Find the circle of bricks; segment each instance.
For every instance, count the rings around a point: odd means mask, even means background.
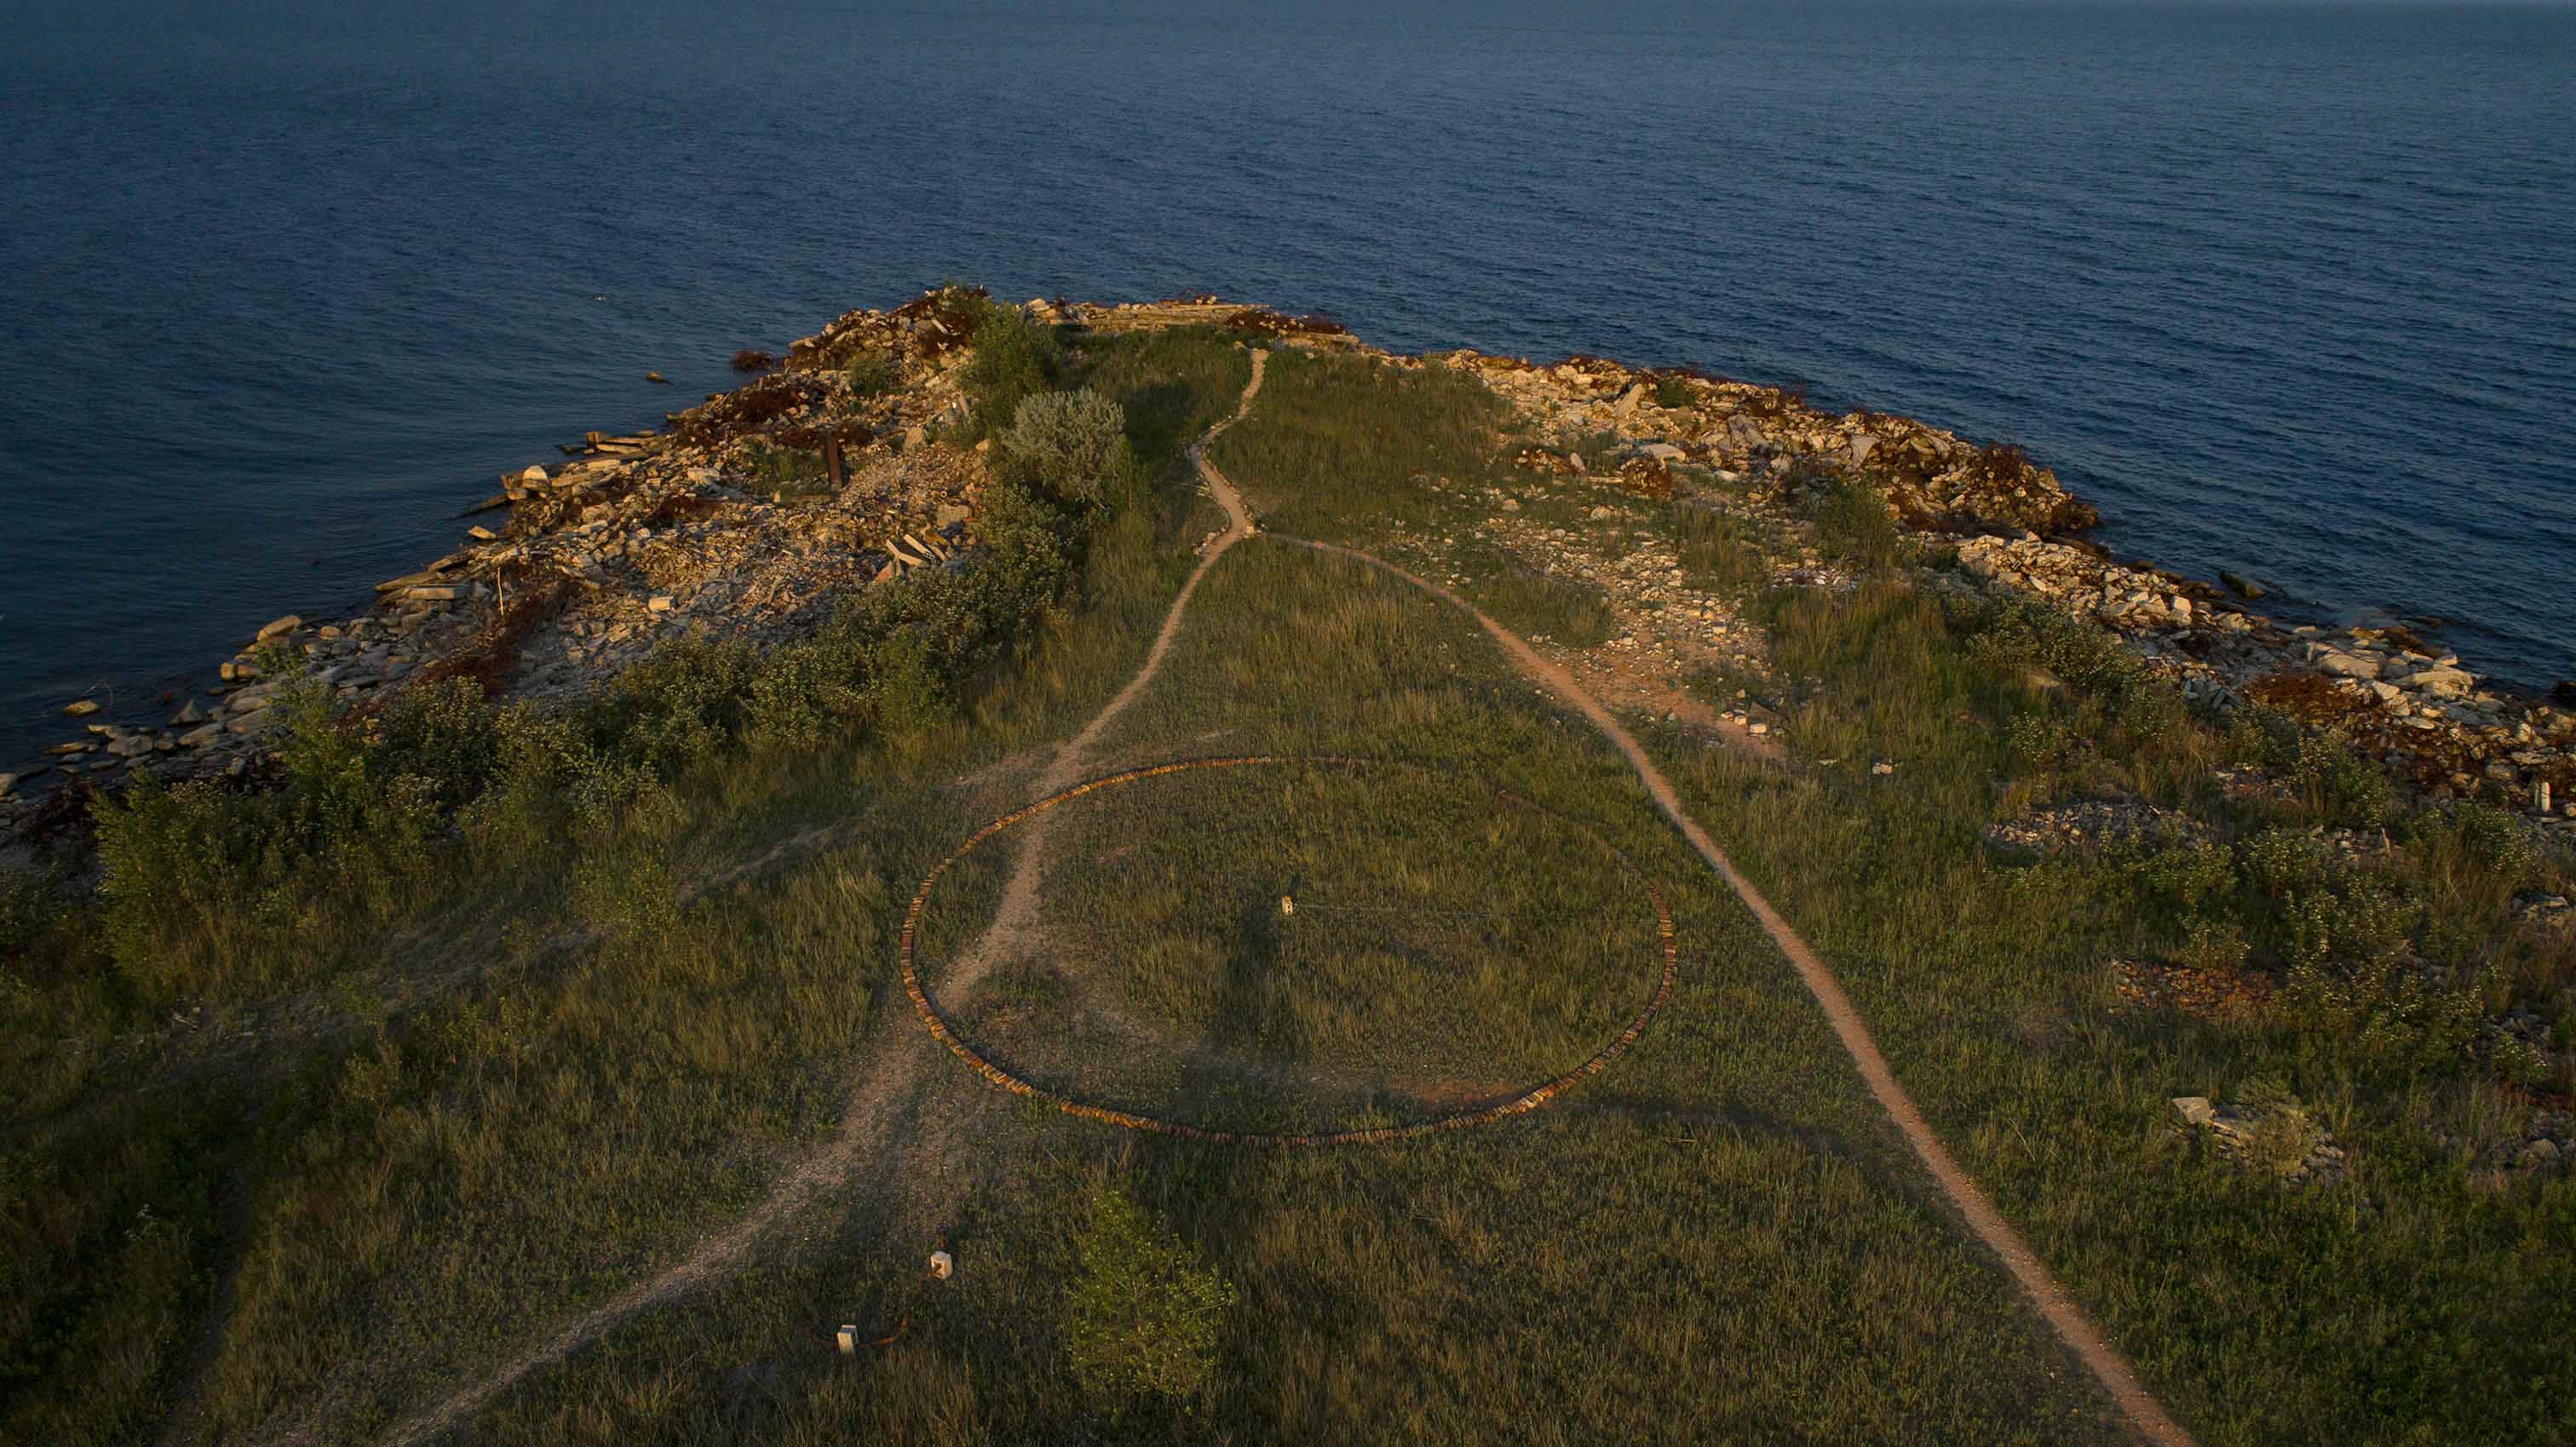
[[[1626,1028],[1577,1067],[1500,1104],[1399,1126],[1300,1134],[1225,1131],[1094,1105],[1028,1081],[990,1060],[949,1026],[919,978],[916,957],[917,927],[934,887],[949,868],[991,838],[1039,814],[1095,791],[1189,771],[1292,764],[1365,768],[1407,767],[1358,758],[1257,755],[1179,761],[1129,770],[1077,784],[989,822],[931,869],[909,904],[900,936],[899,953],[904,987],[929,1033],[990,1083],[1008,1092],[1049,1104],[1068,1114],[1128,1129],[1219,1144],[1259,1146],[1310,1146],[1387,1143],[1489,1123],[1535,1110],[1572,1085],[1601,1070],[1636,1041],[1669,998],[1678,972],[1674,925],[1659,887],[1596,830],[1507,791],[1495,790],[1503,800],[1536,811],[1587,838],[1638,881],[1654,911],[1662,960],[1661,981]]]

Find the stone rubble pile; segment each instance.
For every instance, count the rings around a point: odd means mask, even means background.
[[[1979,447],[1913,420],[1859,411],[1838,418],[1816,411],[1793,392],[1678,372],[1643,372],[1596,358],[1575,358],[1548,368],[1462,350],[1429,359],[1479,375],[1542,439],[1523,457],[1560,472],[1586,469],[1576,450],[1587,440],[1613,434],[1632,452],[1622,471],[1641,459],[1660,469],[1683,463],[1725,473],[1781,477],[1802,464],[1864,474],[1882,488],[1900,517],[1917,529],[1953,531],[1996,528],[2052,534],[2080,530],[2099,520],[2091,509],[2067,493],[2053,473],[2007,447]]]
[[[2346,1153],[2304,1111],[2292,1105],[2254,1106],[2241,1103],[2219,1106],[2206,1097],[2184,1096],[2172,1100],[2175,1111],[2189,1126],[2207,1135],[2222,1155],[2250,1168],[2268,1171],[2288,1185],[2331,1185],[2345,1174]]]
[[[2187,815],[2133,798],[2080,800],[2036,810],[1989,827],[1984,837],[1990,847],[2009,853],[2051,855],[2072,850],[2120,846],[2179,847],[2209,842],[2214,836],[2208,825]]]

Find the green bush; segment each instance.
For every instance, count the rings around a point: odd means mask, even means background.
[[[1053,333],[1014,308],[987,305],[971,336],[973,357],[962,372],[960,381],[973,404],[973,425],[989,433],[1016,417],[1023,402],[1051,388],[1060,369],[1061,353]]]
[[[2152,849],[2137,860],[2132,875],[2146,894],[2180,912],[2191,913],[2232,890],[2237,878],[2234,857],[2227,848],[2208,844],[2185,844]]]
[[[2395,811],[2394,789],[2382,768],[2354,751],[2347,736],[2336,729],[2304,735],[2295,748],[2289,771],[2290,782],[2305,794],[2312,810],[2324,822],[2360,828],[2385,826]]]
[[[736,735],[759,657],[750,644],[682,638],[664,644],[619,675],[611,689],[612,751],[632,758],[665,781],[713,754]]]
[[[2360,828],[2385,826],[2397,811],[2394,791],[2383,769],[2354,750],[2348,737],[2339,730],[2308,731],[2290,714],[2268,706],[2250,705],[2239,710],[2229,726],[2228,752],[2236,763],[2260,767],[2280,776],[2303,796],[2312,814],[2322,822]]]
[[[2285,935],[2281,953],[2294,966],[2322,966],[2330,962],[2362,966],[2382,965],[2398,955],[2407,944],[2417,911],[2373,874],[2349,873],[2336,891],[2303,893],[2290,898],[2282,912]]]
[[[501,753],[500,713],[485,700],[480,685],[468,678],[453,678],[401,691],[378,718],[379,747],[370,763],[371,771],[383,776],[413,775],[424,781],[435,807],[452,812],[481,795],[498,765]]]
[[[2330,964],[2300,964],[2287,971],[2279,1001],[2291,1021],[2306,1030],[2340,1037],[2361,1057],[2406,1071],[2455,1071],[2463,1065],[2482,1018],[2479,1000],[2471,991],[2430,978],[2422,969],[2407,965],[2343,969]]]
[[[763,747],[812,750],[853,724],[866,710],[858,684],[865,662],[845,637],[822,636],[777,648],[765,658],[751,680],[742,707],[746,736]]]
[[[2300,895],[2326,893],[2333,868],[2333,852],[2322,838],[2307,831],[2275,827],[2238,843],[2238,861],[2246,878],[2267,898],[2279,903]]]
[[[1968,620],[1970,656],[2009,677],[2035,668],[2081,690],[2117,691],[2126,689],[2141,671],[2138,663],[2110,630],[2037,600],[2015,596]]]
[[[1198,1262],[1185,1243],[1152,1223],[1135,1203],[1113,1188],[1101,1187],[1091,1192],[1089,1215],[1075,1243],[1076,1261],[1064,1302],[1068,1360],[1084,1394],[1114,1416],[1152,1398],[1183,1405],[1203,1399],[1213,1378],[1219,1335],[1236,1294],[1231,1284]]]
[[[999,436],[1000,446],[1013,477],[1061,504],[1089,506],[1102,501],[1112,481],[1130,465],[1123,408],[1085,387],[1069,392],[1048,392],[1027,397],[1019,404],[1010,427]]]
[[[2509,887],[2527,883],[2540,865],[2540,852],[2531,831],[2514,813],[2485,804],[2466,802],[2457,807],[2452,822],[2467,856]]]
[[[887,353],[871,349],[862,349],[854,355],[844,371],[844,378],[853,398],[861,400],[872,399],[898,389],[902,382],[901,367],[897,359]]]
[[[1679,377],[1664,377],[1657,381],[1651,394],[1656,406],[1671,409],[1682,409],[1690,407],[1694,400],[1692,390],[1686,381]]]
[[[1884,500],[1874,489],[1851,479],[1837,479],[1828,484],[1811,511],[1816,545],[1820,552],[1870,569],[1892,565],[1903,552],[1903,538]]]
[[[2171,952],[2175,962],[2191,968],[2208,971],[2241,969],[2247,960],[2250,946],[2242,931],[2232,923],[2203,920],[2194,923],[2183,943]]]
[[[2035,710],[2014,715],[2004,726],[2004,741],[2015,768],[2028,775],[2049,781],[2080,772],[2092,750],[2067,720],[2048,710]]]

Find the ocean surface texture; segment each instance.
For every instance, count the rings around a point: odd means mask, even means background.
[[[2576,145],[2576,10],[2499,8],[1584,4],[1082,5],[935,14],[860,6],[107,4],[0,5],[0,469],[0,771],[78,729],[59,708],[90,693],[127,721],[156,721],[271,616],[342,616],[455,541],[457,508],[587,428],[630,429],[731,382],[725,359],[955,276],[1018,298],[1143,299],[1197,290],[1337,316],[1380,344],[1696,364],[2023,444],[2104,512],[2103,542],[2207,578],[2226,567],[2273,587],[2281,613],[2329,619],[2432,615],[2470,666],[2541,686],[2576,668]]]

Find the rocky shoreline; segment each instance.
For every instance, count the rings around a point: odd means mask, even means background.
[[[584,692],[669,639],[685,636],[776,643],[813,630],[843,595],[912,568],[971,566],[987,469],[981,452],[939,438],[964,412],[965,314],[935,291],[891,310],[854,310],[791,347],[782,363],[748,352],[736,364],[758,375],[640,435],[589,434],[564,463],[505,474],[453,553],[377,587],[374,605],[341,621],[273,620],[218,666],[216,687],[175,706],[163,726],[90,723],[35,765],[0,774],[0,832],[38,837],[78,822],[90,793],[146,766],[157,778],[256,777],[269,766],[273,706],[288,683],[308,678],[360,713],[423,681],[472,677],[491,695],[544,700]],[[2250,609],[2240,593],[2114,557],[2079,538],[2096,515],[2015,448],[1976,445],[1911,419],[1863,411],[1823,414],[1794,393],[1683,370],[1640,369],[1582,356],[1549,366],[1464,351],[1405,357],[1381,352],[1331,325],[1202,297],[1144,304],[1025,303],[1038,319],[1110,332],[1209,324],[1263,333],[1278,345],[1357,351],[1403,367],[1451,367],[1475,374],[1509,403],[1534,440],[1516,459],[1522,467],[1595,477],[1605,490],[1699,503],[1697,477],[1724,485],[1727,505],[1761,514],[1818,472],[1866,478],[1906,528],[1953,552],[1963,585],[2023,593],[2099,622],[2193,698],[2279,707],[2314,727],[2341,729],[2401,778],[2431,797],[2489,796],[2576,832],[2576,685],[2544,699],[2485,685],[2452,655],[2398,629],[2288,627]],[[1786,581],[1830,582],[1831,565],[1813,558]],[[1495,527],[1526,530],[1498,492]],[[97,706],[79,699],[64,710],[77,722]]]
[[[2543,696],[2490,684],[2402,628],[2331,628],[2279,622],[2252,609],[2238,592],[2116,557],[2078,536],[2097,516],[2054,477],[2010,447],[1979,447],[1915,420],[1864,411],[1819,413],[1793,394],[1683,371],[1640,370],[1586,357],[1547,367],[1459,352],[1424,360],[1474,370],[1550,435],[1520,460],[1562,473],[1585,468],[1576,446],[1610,437],[1627,457],[1605,481],[1626,489],[1722,506],[1755,521],[1782,518],[1802,474],[1854,474],[1877,488],[1903,527],[1951,553],[1966,585],[2030,596],[2101,624],[2188,697],[2227,707],[2251,702],[2280,709],[2309,727],[2337,729],[2413,789],[2433,799],[2484,797],[2576,835],[2576,683]],[[1831,567],[1811,553],[1779,581],[1823,582]],[[1726,485],[1725,493],[1697,500],[1688,471],[1696,467]]]

